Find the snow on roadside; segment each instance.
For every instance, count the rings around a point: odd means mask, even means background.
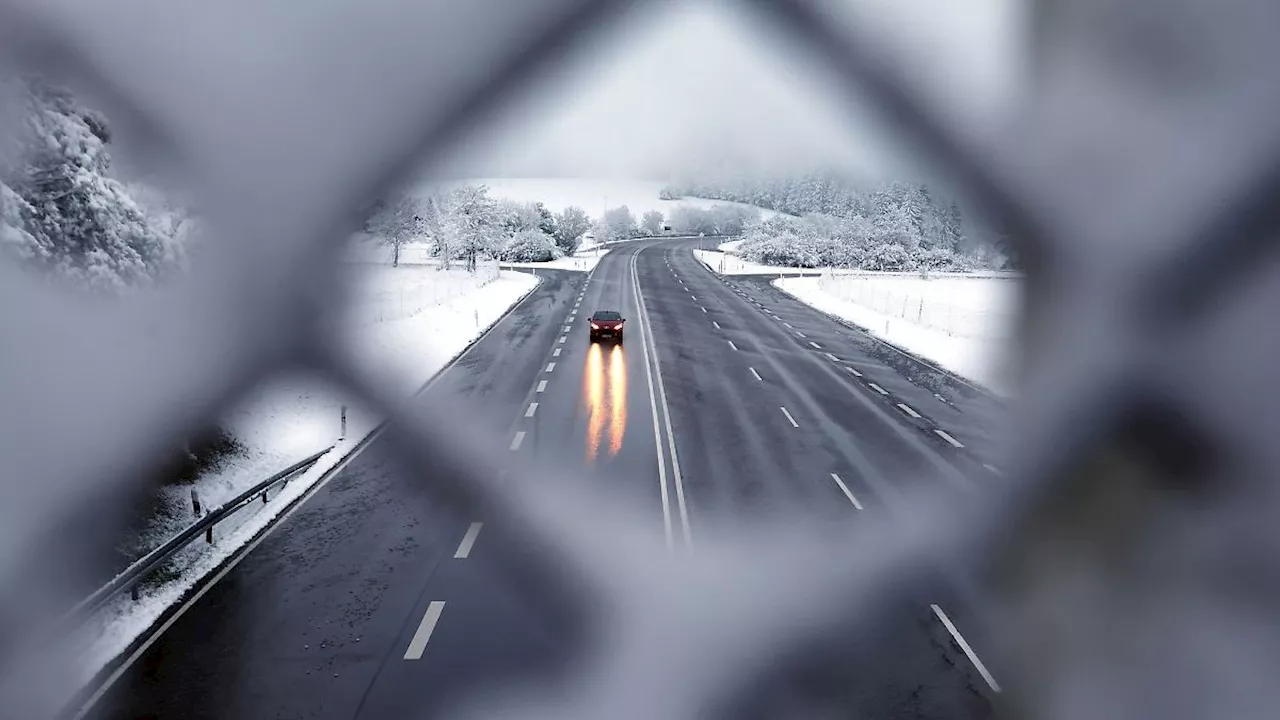
[[[314,377],[297,375],[273,379],[258,387],[223,419],[226,426],[247,448],[243,454],[227,459],[217,471],[204,474],[194,485],[206,509],[225,502],[262,479],[338,440],[340,406],[348,405],[348,435],[307,472],[278,489],[267,504],[255,502],[216,526],[213,546],[197,541],[177,555],[169,579],[140,588],[140,600],[134,603],[126,592],[109,603],[74,638],[80,663],[72,692],[83,686],[155,623],[165,610],[180,601],[196,584],[275,519],[349,453],[381,420],[379,416]],[[393,390],[410,395],[539,283],[530,273],[510,272],[473,275],[455,269],[441,270],[429,265],[388,266],[364,266],[353,278],[354,301],[341,329],[364,369],[393,383]],[[177,512],[151,529],[153,546],[192,523],[189,486],[167,488],[164,501]],[[398,311],[385,312],[390,301]]]
[[[594,250],[586,251],[580,251],[574,255],[543,262],[512,262],[504,261],[500,265],[505,268],[532,268],[537,269],[541,268],[587,272],[593,269],[604,255],[610,250],[601,248],[598,253]]]
[[[693,249],[696,258],[713,271],[723,275],[734,275],[757,274],[780,276],[790,275],[815,274],[821,271],[813,268],[804,268],[769,266],[745,260],[738,256],[730,253]],[[851,272],[857,272],[853,270],[835,269],[836,273]]]
[[[925,327],[905,319],[888,315],[864,305],[838,296],[821,288],[822,277],[774,279],[772,285],[818,310],[855,324],[874,336],[913,354],[935,363],[996,393],[1007,397],[1011,392],[1007,367],[1010,343],[1007,339],[953,335],[941,330]],[[1001,297],[1002,293],[979,291],[970,296],[970,304],[975,304],[984,296],[991,304],[986,309],[994,313],[1006,313],[1011,311],[1008,305],[991,299]],[[898,283],[905,294],[918,289],[910,286],[934,281],[901,275],[880,278],[882,283]],[[981,284],[1011,282],[1003,279],[966,279],[957,282]]]

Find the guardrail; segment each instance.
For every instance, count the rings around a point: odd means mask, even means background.
[[[74,607],[63,617],[62,626],[68,626],[78,623],[97,610],[122,591],[130,590],[134,600],[138,599],[137,586],[148,575],[175,553],[188,545],[203,532],[207,543],[212,543],[212,528],[222,520],[260,497],[265,505],[267,498],[267,492],[276,484],[284,483],[313,466],[321,457],[333,449],[334,445],[330,445],[256,484],[231,500],[216,507],[206,509],[205,514],[189,527],[133,563],[110,581]],[[193,500],[199,515],[198,500]]]

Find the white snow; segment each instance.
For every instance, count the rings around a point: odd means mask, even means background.
[[[175,558],[176,578],[144,587],[136,603],[124,592],[93,618],[76,639],[81,661],[77,689],[145,632],[162,613],[299,498],[376,427],[381,418],[312,376],[291,376],[271,380],[258,387],[224,418],[224,424],[246,447],[245,454],[227,459],[218,471],[205,474],[193,484],[206,508],[225,502],[253,484],[338,440],[341,405],[349,405],[347,436],[302,476],[273,491],[268,503],[254,502],[215,527],[213,546],[197,540]],[[498,272],[496,266],[485,266],[475,276],[458,269],[439,270],[433,265],[368,265],[351,263],[349,290],[353,297],[340,327],[361,365],[404,395],[415,393],[446,363],[538,284],[537,278],[525,272]],[[153,547],[191,523],[190,487],[171,487],[164,499],[175,514],[156,523],[148,534]]]
[[[758,274],[778,276],[812,274],[820,271],[813,268],[782,267],[765,265],[745,260],[735,254],[723,252],[693,249],[696,258],[713,271],[723,275],[737,275]],[[857,272],[852,270],[835,269],[836,273],[851,272]]]
[[[500,265],[504,268],[532,268],[536,269],[543,268],[586,272],[592,270],[609,250],[598,245],[588,250],[580,250],[572,256],[568,256],[545,262],[512,262],[502,261]]]
[[[673,207],[683,205],[707,208],[719,205],[734,205],[738,203],[697,198],[685,198],[678,200],[660,200],[659,193],[668,183],[657,181],[627,180],[600,178],[478,178],[456,181],[447,185],[482,184],[489,186],[491,196],[522,202],[541,202],[550,210],[557,213],[569,206],[579,206],[597,221],[606,209],[626,205],[637,219],[649,210],[658,210],[668,217]],[[755,208],[763,219],[777,213],[765,209]]]
[[[1020,291],[1020,282],[1009,278],[952,276],[924,279],[917,275],[863,272],[856,275],[775,279],[773,285],[817,309],[860,326],[870,334],[954,372],[1001,395],[1009,395],[1011,390],[1007,368],[1015,309]]]

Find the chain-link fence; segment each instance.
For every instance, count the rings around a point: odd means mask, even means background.
[[[69,660],[27,634],[60,605],[63,576],[88,563],[150,461],[267,376],[298,366],[316,368],[394,417],[388,436],[428,491],[484,508],[525,550],[506,566],[539,594],[612,621],[575,686],[491,710],[508,717],[696,717],[727,694],[829,650],[833,629],[874,629],[881,610],[936,570],[989,570],[1009,676],[1001,680],[1015,716],[1045,718],[1270,718],[1279,704],[1280,636],[1275,619],[1280,406],[1270,389],[1280,359],[1272,331],[1278,286],[1272,250],[1277,223],[1280,5],[1268,0],[1034,3],[1052,16],[1023,106],[985,125],[948,108],[881,36],[820,0],[747,2],[839,79],[833,92],[875,101],[890,121],[1006,227],[1028,272],[1021,393],[1002,476],[962,499],[931,491],[905,494],[887,515],[834,531],[782,523],[745,532],[704,528],[695,554],[665,556],[636,518],[571,474],[521,467],[540,481],[503,484],[488,435],[462,431],[467,413],[452,407],[410,407],[362,372],[319,320],[342,295],[324,291],[352,211],[406,178],[419,162],[440,163],[472,126],[576,42],[635,3],[606,0],[442,3],[361,2],[304,13],[282,2],[166,3],[11,0],[0,5],[0,52],[19,67],[62,72],[91,88],[203,197],[220,237],[185,283],[112,307],[77,303],[0,265],[0,476],[0,571],[5,669],[49,666],[37,682],[0,687],[10,716],[35,718]],[[359,53],[332,43],[347,34],[366,43]]]

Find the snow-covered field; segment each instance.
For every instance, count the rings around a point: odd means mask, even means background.
[[[1003,396],[1011,393],[1007,370],[1011,334],[1021,282],[1009,278],[952,276],[923,279],[917,275],[861,273],[855,276],[786,278],[773,281],[774,286],[821,311],[856,324],[873,335],[969,379]]]
[[[657,210],[669,216],[672,208],[681,204],[705,208],[721,205],[733,205],[737,203],[694,198],[667,201],[659,198],[660,192],[667,182],[608,179],[547,178],[480,178],[459,181],[455,184],[483,184],[489,186],[491,196],[522,202],[541,202],[553,212],[559,212],[569,206],[578,206],[596,219],[607,209],[626,205],[637,218],[650,210]],[[762,219],[777,213],[757,208]]]
[[[305,474],[276,491],[268,504],[253,503],[216,527],[213,546],[196,541],[176,558],[171,579],[143,588],[140,601],[132,602],[126,592],[105,608],[81,634],[81,685],[119,654],[208,573],[271,522],[375,428],[382,418],[316,378],[298,375],[272,379],[257,388],[222,419],[224,424],[245,446],[245,453],[227,459],[218,471],[204,474],[194,485],[205,507],[215,507],[275,472],[339,440],[341,406],[348,405],[348,435]],[[376,265],[349,263],[351,309],[338,326],[362,367],[405,396],[414,392],[537,284],[537,279],[528,273],[487,271],[473,275],[457,269],[440,270],[432,265]],[[153,546],[192,523],[190,487],[169,487],[165,500],[174,512],[156,522],[147,533]]]

